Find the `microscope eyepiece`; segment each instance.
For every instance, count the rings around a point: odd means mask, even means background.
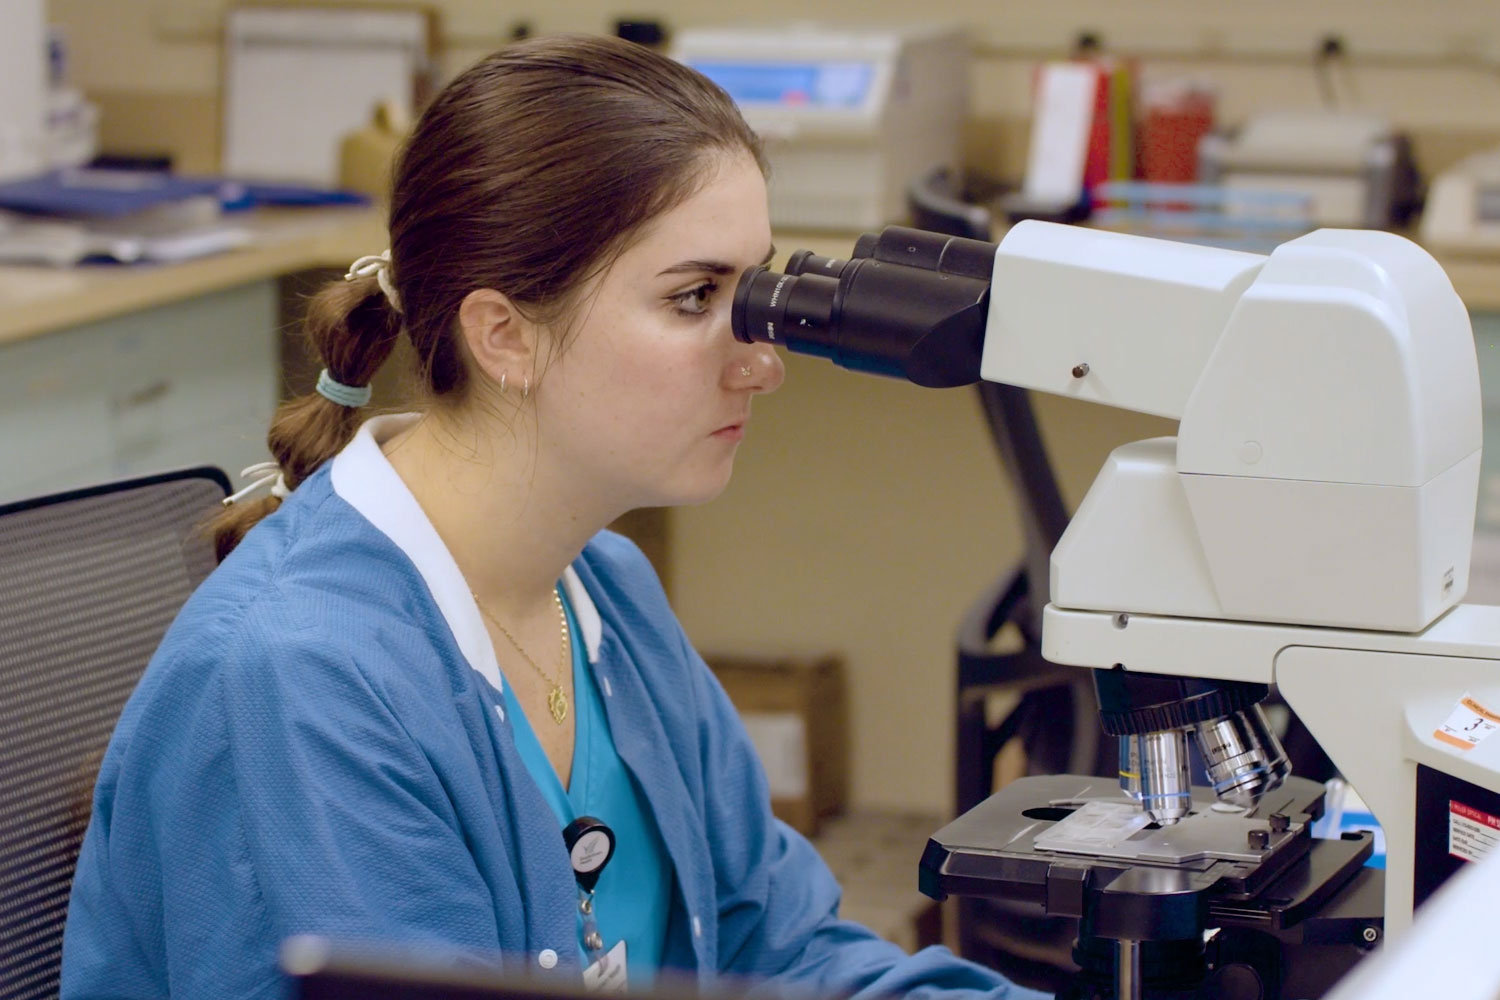
[[[791,275],[817,274],[827,277],[838,278],[850,261],[842,259],[816,255],[809,250],[803,249],[795,252],[790,256],[785,267],[785,273]]]
[[[846,368],[903,378],[928,387],[962,386],[978,381],[989,302],[989,288],[995,245],[891,226],[880,235],[868,234],[856,244],[855,256],[847,260],[822,256],[803,249],[793,253],[782,275],[759,266],[743,272],[737,285],[731,311],[734,336],[741,341],[779,344],[792,351],[823,356]]]
[[[794,343],[803,343],[808,353],[821,353],[811,348],[826,343],[840,286],[839,278],[815,274],[777,273],[758,266],[743,273],[737,286],[732,306],[732,325],[735,337],[743,342],[764,342],[783,345],[795,350]]]

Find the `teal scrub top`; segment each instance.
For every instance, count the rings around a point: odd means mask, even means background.
[[[575,736],[570,787],[565,791],[509,683],[503,685],[507,710],[511,715],[517,750],[555,815],[561,831],[579,816],[591,816],[604,822],[615,835],[615,851],[598,880],[594,892],[594,915],[606,951],[625,940],[628,983],[632,989],[651,985],[660,966],[674,878],[664,844],[642,792],[617,753],[594,674],[586,661],[578,627],[565,593],[559,588],[570,632],[574,689]],[[578,915],[579,945],[585,967],[592,961],[583,943],[583,914]]]

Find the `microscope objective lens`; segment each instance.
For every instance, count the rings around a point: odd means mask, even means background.
[[[1256,706],[1200,725],[1196,728],[1196,739],[1207,768],[1208,777],[1218,799],[1249,809],[1266,793],[1282,784],[1291,771],[1285,752],[1271,728],[1260,706]]]
[[[1174,824],[1189,814],[1191,806],[1191,786],[1186,732],[1182,730],[1166,730],[1152,733],[1120,736],[1120,783],[1123,790],[1140,804],[1153,821],[1164,826]]]

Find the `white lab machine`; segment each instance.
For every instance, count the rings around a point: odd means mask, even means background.
[[[1357,111],[1306,110],[1269,112],[1251,116],[1233,135],[1209,134],[1199,142],[1199,181],[1238,190],[1307,195],[1311,200],[1311,219],[1320,226],[1385,228],[1405,224],[1415,198],[1416,176],[1407,140],[1381,115]]]
[[[1420,224],[1421,238],[1424,244],[1438,251],[1491,251],[1500,248],[1500,148],[1471,155],[1437,176],[1430,187]]]
[[[0,5],[0,182],[41,172],[47,164],[46,132],[48,92],[47,83],[47,45],[45,25],[45,5],[43,0],[4,0]]]
[[[1398,942],[1449,877],[1487,859],[1491,865],[1455,884],[1476,921],[1492,927],[1494,868],[1500,847],[1500,608],[1466,604],[1482,438],[1480,387],[1470,317],[1441,266],[1418,245],[1388,232],[1321,229],[1259,255],[1038,222],[1021,222],[997,246],[899,229],[861,239],[850,262],[793,254],[786,275],[750,272],[736,296],[735,335],[820,354],[846,366],[942,387],[982,379],[1178,419],[1178,436],[1126,444],[1111,454],[1053,553],[1041,653],[1049,662],[1094,668],[1105,732],[1122,737],[1120,788],[1108,779],[1067,775],[1020,778],[934,835],[922,860],[923,891],[1016,900],[1052,917],[1078,917],[1085,973],[1113,972],[1117,997],[1140,998],[1153,969],[1196,976],[1204,935],[1287,933],[1267,967],[1315,976],[1388,938]],[[1362,866],[1373,842],[1311,838],[1324,798],[1322,785],[1295,777],[1258,704],[1273,683],[1384,828],[1386,869],[1378,877]],[[1197,744],[1210,782],[1193,785],[1187,740]],[[1315,941],[1307,965],[1284,964]],[[1453,915],[1451,891],[1436,912]]]
[[[938,27],[879,28],[800,24],[772,26],[685,29],[675,37],[673,56],[713,79],[737,102],[749,124],[764,138],[771,166],[770,205],[772,225],[780,229],[848,231],[879,226],[905,217],[905,186],[938,165],[956,169],[960,159],[963,122],[967,114],[967,46],[957,29]]]

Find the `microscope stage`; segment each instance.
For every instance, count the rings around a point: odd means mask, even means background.
[[[920,890],[938,900],[950,895],[987,897],[1038,906],[1041,914],[1088,918],[1099,935],[1147,940],[1188,939],[1209,927],[1244,922],[1277,929],[1290,926],[1323,907],[1353,879],[1372,850],[1370,838],[1315,842],[1308,831],[1323,811],[1323,785],[1294,777],[1266,795],[1251,813],[1217,812],[1212,790],[1195,787],[1192,813],[1173,827],[1132,829],[1119,820],[1138,809],[1111,780],[1093,777],[1064,775],[1022,778],[934,834],[921,860]]]

